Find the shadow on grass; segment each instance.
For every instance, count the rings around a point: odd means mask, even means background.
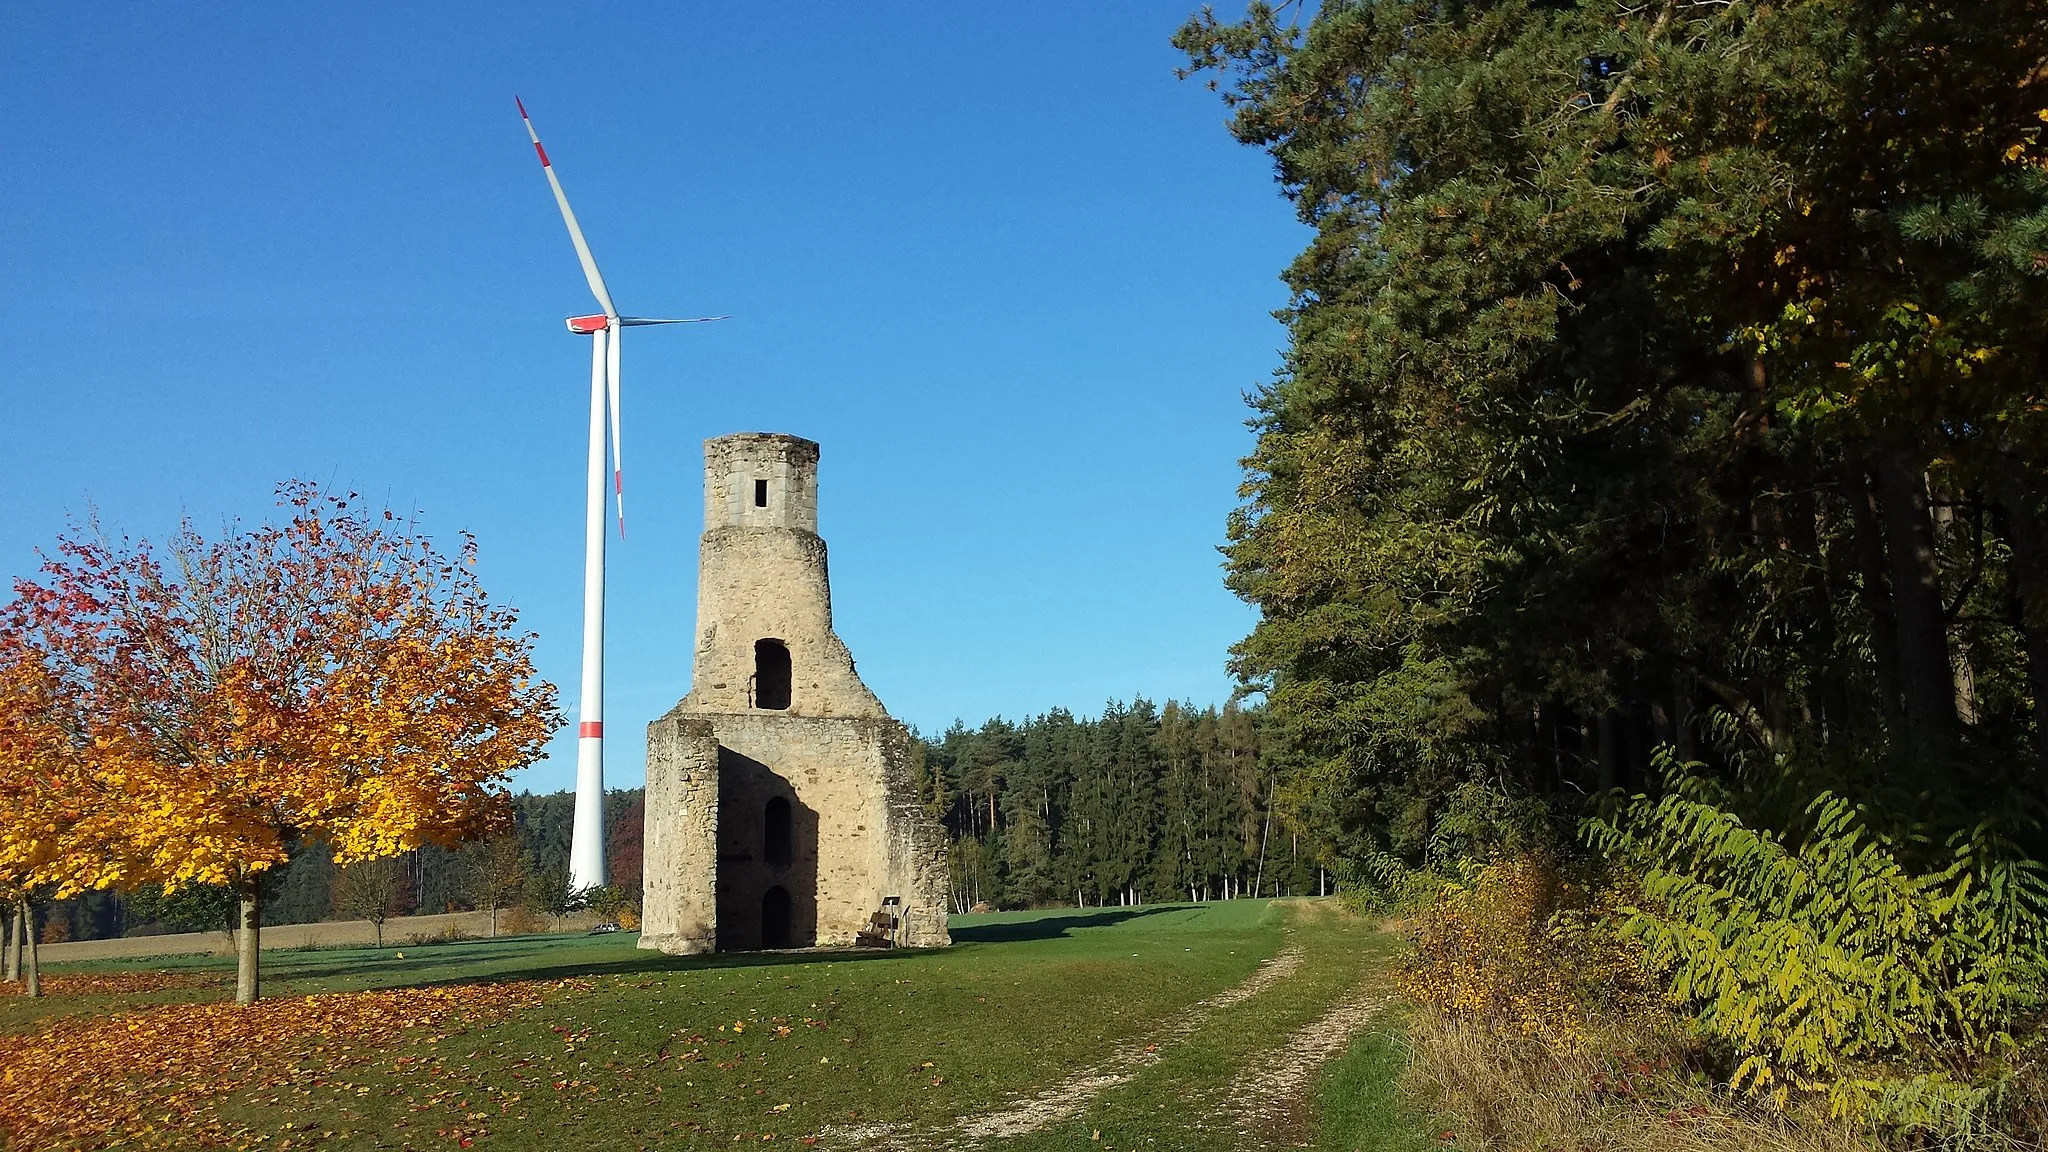
[[[530,937],[446,943],[421,947],[415,972],[391,971],[394,982],[421,987],[479,983],[774,967],[795,964],[883,961],[934,954],[922,949],[830,948],[672,955],[648,949],[613,958],[553,954],[556,945],[577,943],[588,937]],[[1139,908],[1123,908],[955,926],[950,931],[955,944],[997,944],[1068,937],[1077,929],[1109,927],[1146,916],[1187,912],[1186,906],[1162,905]],[[331,963],[274,968],[275,977],[283,982],[366,974],[361,962],[351,963],[337,955]],[[446,971],[450,966],[481,966],[495,962],[506,964],[487,971]],[[535,941],[547,941],[538,953],[531,948]]]
[[[1073,929],[1112,926],[1135,918],[1169,912],[1186,911],[1183,905],[1161,905],[1138,908],[1121,908],[1063,916],[1046,916],[1020,920],[955,926],[950,929],[954,943],[999,943],[1069,936]]]
[[[714,953],[685,956],[671,955],[651,950],[616,960],[571,960],[495,970],[487,973],[456,973],[417,982],[414,986],[425,987],[530,980],[554,980],[609,976],[623,977],[699,971],[767,968],[804,964],[899,960],[931,953],[914,949],[861,949],[815,949]],[[534,957],[538,961],[546,961],[548,957]]]

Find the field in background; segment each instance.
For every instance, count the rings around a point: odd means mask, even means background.
[[[217,1014],[231,974],[225,959],[208,956],[50,966],[59,994],[39,1002],[0,997],[0,1081],[34,1082],[39,1053],[140,1033],[169,1038],[188,1058],[109,1060],[94,1072],[89,1092],[140,1099],[138,1146],[180,1147],[205,1134],[242,1147],[599,1149],[797,1142],[821,1147],[1216,1148],[1283,1146],[1422,1148],[1435,1142],[1401,1116],[1387,1087],[1399,1067],[1376,969],[1387,940],[1326,902],[1235,902],[956,917],[956,947],[938,952],[783,953],[676,958],[638,950],[629,934],[506,938],[435,945],[265,954],[267,1011],[286,1023],[205,1061],[188,1056],[243,1018]],[[0,1119],[18,1126],[23,1109],[63,1107],[56,1093],[16,1090],[0,1102]]]

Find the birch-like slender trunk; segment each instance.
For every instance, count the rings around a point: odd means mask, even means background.
[[[17,909],[9,908],[7,916],[4,940],[0,940],[0,945],[4,945],[5,959],[5,980],[9,982],[19,982],[21,978],[21,961],[22,921]]]
[[[17,912],[17,937],[24,941],[17,944],[18,949],[25,946],[26,954],[24,965],[25,995],[32,998],[41,996],[39,973],[38,942],[28,901],[24,897],[20,902]]]
[[[1269,793],[1261,839],[1260,857],[1252,897],[1258,898],[1263,884],[1263,870],[1266,859],[1269,839],[1273,804],[1277,779],[1269,787]]]
[[[252,880],[242,892],[240,900],[241,924],[237,939],[236,1003],[245,1005],[252,1004],[259,998],[260,919],[260,894]]]

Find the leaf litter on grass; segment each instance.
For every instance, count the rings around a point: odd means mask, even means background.
[[[103,1148],[117,1142],[139,1148],[182,1148],[196,1145],[293,1147],[290,1137],[276,1139],[222,1119],[213,1105],[234,1092],[276,1090],[305,1094],[314,1088],[350,1089],[333,1077],[344,1070],[380,1061],[387,1046],[419,1030],[447,1031],[497,1020],[518,1009],[536,1006],[557,990],[588,987],[582,981],[513,981],[500,983],[345,992],[260,1001],[248,1007],[225,1002],[166,1005],[106,1015],[59,1019],[34,1032],[0,1036],[0,1130],[13,1148]]]
[[[40,976],[41,990],[44,996],[61,998],[90,995],[135,995],[161,991],[224,986],[226,977],[212,973],[178,972],[131,972],[104,974],[84,973]],[[25,995],[24,985],[0,982],[0,997]]]

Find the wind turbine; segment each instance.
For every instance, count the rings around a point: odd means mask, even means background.
[[[709,322],[725,316],[684,319],[622,317],[618,313],[561,184],[522,103],[514,99],[551,188],[587,282],[602,313],[568,318],[568,330],[592,338],[592,354],[586,514],[586,546],[581,694],[579,708],[577,787],[569,870],[571,888],[579,892],[606,885],[604,847],[603,708],[604,524],[606,443],[605,430],[609,418],[612,487],[617,496],[619,535],[624,538],[622,463],[620,453],[620,338],[624,327]]]

